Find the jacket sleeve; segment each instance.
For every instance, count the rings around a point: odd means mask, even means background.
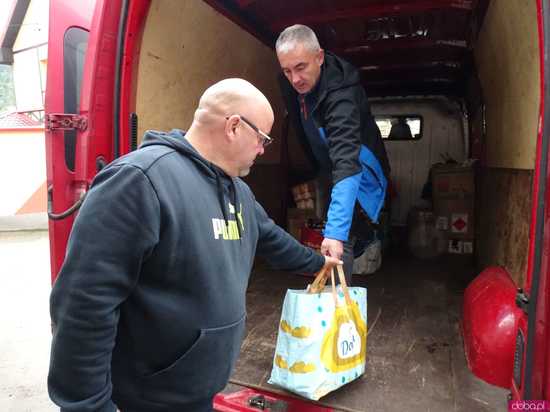
[[[332,92],[327,98],[324,113],[325,132],[327,137],[329,148],[329,155],[332,167],[332,177],[333,185],[324,236],[328,238],[346,241],[351,227],[354,207],[359,187],[362,167],[359,158],[361,146],[361,126],[359,105],[353,87]]]
[[[311,273],[318,272],[324,264],[324,257],[316,253],[311,249],[302,245],[288,233],[278,226],[269,218],[261,205],[255,201],[255,210],[259,231],[259,237],[257,249],[258,254],[266,258],[272,267],[284,270]]]
[[[108,167],[97,176],[77,217],[70,236],[65,260],[50,297],[50,309],[53,325],[53,336],[48,383],[49,396],[64,412],[115,411],[116,407],[111,400],[112,387],[110,371],[111,356],[115,341],[119,316],[119,307],[127,298],[137,283],[142,263],[148,256],[158,241],[160,221],[160,206],[156,193],[145,174],[136,167],[125,165]]]
[[[344,242],[348,240],[352,222],[355,203],[358,195],[361,177],[361,172],[351,176],[349,176],[341,180],[333,186],[331,194],[331,201],[327,213],[327,220],[323,234],[326,238],[339,240]]]

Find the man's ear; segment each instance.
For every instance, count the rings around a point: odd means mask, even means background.
[[[320,48],[317,57],[317,62],[320,67],[323,64],[324,60],[324,50]]]
[[[240,120],[239,116],[235,115],[231,115],[227,120],[225,126],[225,133],[226,137],[229,141],[233,141],[236,137],[236,130]]]

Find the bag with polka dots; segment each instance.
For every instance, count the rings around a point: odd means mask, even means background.
[[[306,290],[288,290],[283,305],[271,375],[268,383],[281,387],[309,399],[316,400],[361,376],[365,370],[367,330],[367,289],[362,287],[347,287],[342,267],[338,265],[337,270],[340,281],[339,285],[335,286],[334,273],[330,273],[331,285],[326,286],[328,274],[320,272]]]

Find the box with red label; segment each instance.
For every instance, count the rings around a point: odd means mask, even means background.
[[[475,236],[474,225],[474,212],[475,190],[474,170],[471,166],[447,165],[437,165],[432,168],[432,196],[436,227],[447,234],[449,241],[448,253],[459,254],[473,254],[473,240]]]

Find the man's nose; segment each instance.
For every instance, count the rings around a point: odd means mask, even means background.
[[[292,84],[298,84],[300,82],[300,78],[298,74],[292,73],[291,74],[291,80]]]

